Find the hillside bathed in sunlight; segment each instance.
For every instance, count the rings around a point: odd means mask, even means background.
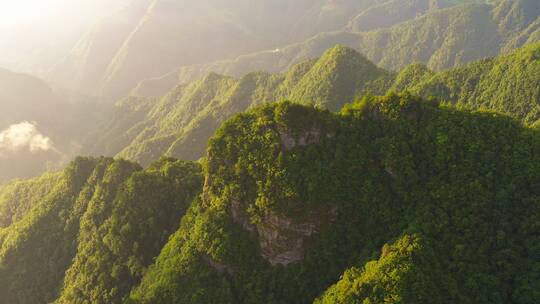
[[[8,0],[0,4],[0,304],[249,304],[253,303],[376,304],[466,303],[540,304],[540,0],[164,0]]]

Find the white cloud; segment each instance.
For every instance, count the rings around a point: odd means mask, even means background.
[[[52,141],[50,138],[45,136],[38,131],[35,123],[25,121],[20,123],[11,125],[0,133],[0,156],[3,156],[19,152],[28,151],[35,153],[42,151],[56,150]]]

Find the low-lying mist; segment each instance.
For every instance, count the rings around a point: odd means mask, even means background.
[[[13,124],[6,129],[0,132],[0,158],[7,157],[22,151],[27,151],[33,153],[45,151],[54,151],[60,153],[54,146],[53,140],[39,132],[35,122],[24,121],[17,124]]]

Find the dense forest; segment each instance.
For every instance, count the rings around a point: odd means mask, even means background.
[[[319,296],[329,284],[337,279],[345,267],[355,266],[343,277],[353,282],[349,284],[340,282],[322,295],[318,301],[330,303],[456,303],[533,303],[538,300],[535,288],[539,283],[535,277],[536,270],[518,265],[533,265],[537,249],[538,193],[533,185],[538,181],[537,134],[506,117],[491,113],[458,111],[407,95],[391,95],[381,98],[367,98],[345,107],[339,115],[287,103],[264,106],[246,114],[239,115],[225,123],[210,141],[206,163],[207,182],[201,199],[194,202],[193,209],[183,220],[183,225],[166,246],[131,298],[137,303],[307,303]]]
[[[119,303],[123,296],[141,279],[143,272],[177,228],[179,219],[186,211],[194,197],[200,192],[202,185],[201,165],[168,159],[159,160],[143,171],[139,165],[125,161],[105,158],[77,158],[61,173],[45,175],[32,180],[12,182],[1,188],[0,207],[2,218],[0,225],[0,303],[48,303],[58,298],[57,303]]]
[[[188,0],[94,0],[85,15],[61,39],[52,37],[48,47],[28,35],[20,49],[2,50],[6,38],[0,37],[0,66],[8,62],[13,71],[0,67],[0,304],[249,304],[253,303],[292,304],[406,304],[439,303],[540,304],[540,2],[536,0],[210,0],[196,3]],[[16,66],[32,66],[37,58],[50,58],[38,65],[49,70],[23,73]],[[85,33],[83,24],[105,12]],[[56,16],[74,13],[67,4]],[[7,31],[0,12],[0,34]],[[21,26],[14,33],[34,33]],[[28,56],[28,63],[13,61]],[[1,9],[13,10],[8,1]]]
[[[347,105],[337,113],[287,102],[266,104],[227,120],[210,140],[206,158],[200,164],[163,159],[144,169],[133,163],[113,159],[78,158],[62,173],[45,175],[33,180],[8,184],[1,189],[2,228],[0,232],[0,279],[4,303],[38,303],[44,299],[61,303],[182,303],[396,303],[535,303],[540,300],[537,259],[538,249],[540,161],[538,133],[509,117],[491,112],[461,110],[407,94],[391,94],[385,97],[367,97]],[[27,205],[16,205],[19,200],[27,200]]]

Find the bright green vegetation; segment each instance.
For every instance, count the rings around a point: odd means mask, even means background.
[[[205,165],[206,183],[203,195],[192,204],[179,229],[170,240],[131,297],[132,303],[307,303],[316,300],[320,303],[537,303],[540,299],[540,269],[538,264],[540,217],[540,140],[537,131],[526,128],[510,118],[490,112],[472,112],[445,107],[407,95],[390,95],[386,97],[367,98],[348,106],[336,114],[286,102],[266,105],[228,120],[211,140]]]
[[[387,78],[392,77],[390,73],[378,68],[364,57],[352,49],[340,46],[338,46],[325,53],[307,73],[305,73],[295,86],[290,91],[290,96],[283,96],[294,101],[303,104],[312,104],[318,107],[328,109],[332,111],[338,111],[343,106],[344,102],[348,102],[352,101],[354,97],[360,94],[374,82],[383,81]]]
[[[425,69],[413,67],[405,70],[399,75],[396,87],[400,89],[406,88],[411,91],[424,96],[434,96],[442,100],[460,104],[477,109],[482,108],[495,110],[502,113],[507,113],[529,124],[536,122],[540,117],[540,43],[536,43],[505,56],[483,60],[461,67],[455,68],[432,76]],[[403,79],[409,79],[410,83],[402,85]]]
[[[440,296],[442,281],[427,281],[424,273],[434,273],[441,270],[435,260],[434,252],[427,249],[420,239],[409,235],[405,235],[391,245],[387,244],[383,246],[380,260],[368,262],[362,269],[354,267],[345,271],[339,282],[334,286],[328,289],[323,296],[315,301],[316,304],[351,303],[421,303],[425,302],[436,303],[443,303],[445,299]],[[440,280],[445,278],[437,278]]]
[[[9,226],[13,223],[18,221],[31,210],[34,206],[38,204],[41,199],[49,193],[60,180],[61,175],[57,173],[48,173],[36,178],[28,180],[16,180],[9,183],[0,188],[0,227],[4,228]]]
[[[0,303],[49,303],[59,297],[57,303],[120,303],[122,299],[140,279],[170,235],[178,228],[179,220],[195,196],[201,191],[202,175],[198,164],[166,159],[155,162],[147,170],[142,170],[139,165],[125,161],[102,158],[77,158],[63,173],[51,174],[25,182],[14,182],[0,189],[0,217],[2,221],[0,234]]]
[[[92,142],[93,152],[113,155],[119,152],[120,156],[146,164],[164,154],[170,155],[178,158],[195,160],[203,155],[209,138],[226,119],[255,105],[272,102],[283,99],[293,99],[305,104],[311,104],[336,111],[340,109],[344,103],[352,101],[357,96],[392,79],[392,74],[376,67],[363,56],[350,48],[338,46],[327,51],[321,58],[297,65],[284,74],[251,73],[239,79],[212,74],[192,84],[179,86],[159,100],[155,98],[128,98],[118,105],[115,114],[110,123],[97,134],[98,142]]]
[[[410,88],[419,83],[431,78],[435,73],[430,70],[424,65],[420,63],[413,63],[403,69],[398,73],[394,79],[392,84],[389,90],[393,92],[399,92],[410,89]]]
[[[142,1],[124,11],[125,23],[107,39],[89,36],[75,53],[88,61],[74,63],[74,82],[82,81],[93,87],[102,85],[105,96],[123,93],[143,74],[156,75],[169,65],[195,63],[292,41],[325,30],[346,28],[316,36],[309,40],[283,49],[243,56],[235,61],[183,68],[145,88],[155,93],[184,77],[207,73],[202,79],[177,86],[162,97],[127,97],[116,104],[108,120],[87,140],[86,153],[114,155],[118,158],[78,157],[62,171],[49,172],[35,178],[1,183],[6,176],[0,175],[0,304],[199,304],[311,303],[318,304],[439,303],[540,304],[540,41],[540,3],[536,0],[375,0],[221,1],[199,2],[188,8],[171,0]],[[47,151],[62,159],[94,120],[87,105],[70,105],[36,78],[0,70],[0,123],[0,132],[11,123],[34,119],[56,146]],[[0,151],[0,174],[44,157],[30,150],[14,162]],[[94,30],[97,36],[111,28],[106,24]],[[206,72],[217,70],[240,78]],[[257,67],[276,72],[252,72]],[[85,75],[88,63],[97,65]],[[214,38],[227,35],[226,43]],[[283,22],[275,21],[279,11]]]
[[[154,93],[160,89],[181,82],[190,82],[209,72],[213,72],[240,77],[252,71],[283,72],[298,62],[321,56],[325,50],[338,44],[346,45],[359,51],[380,67],[393,70],[399,70],[412,63],[419,62],[426,64],[431,70],[440,71],[487,57],[500,55],[540,39],[540,2],[536,0],[511,0],[483,1],[442,1],[397,0],[383,2],[364,11],[352,23],[352,28],[358,27],[370,30],[365,32],[356,32],[348,30],[320,34],[303,42],[280,48],[278,52],[269,51],[243,55],[233,60],[222,61],[194,66],[182,67],[162,78],[141,84],[135,92],[144,96]],[[372,19],[383,23],[372,24]],[[464,4],[455,5],[459,2]]]
[[[206,158],[200,164],[163,158],[143,170],[138,164],[105,158],[78,158],[62,173],[48,174],[32,180],[14,182],[0,187],[0,291],[2,304],[37,303],[313,303],[538,303],[540,234],[540,137],[537,129],[526,127],[516,119],[489,111],[465,110],[405,93],[359,99],[336,112],[290,102],[265,103],[226,120],[210,140]],[[420,71],[419,82],[434,76],[417,64],[409,72]],[[298,67],[299,71],[315,68],[316,61]],[[237,81],[213,75],[216,82]],[[334,52],[350,52],[337,47]]]

